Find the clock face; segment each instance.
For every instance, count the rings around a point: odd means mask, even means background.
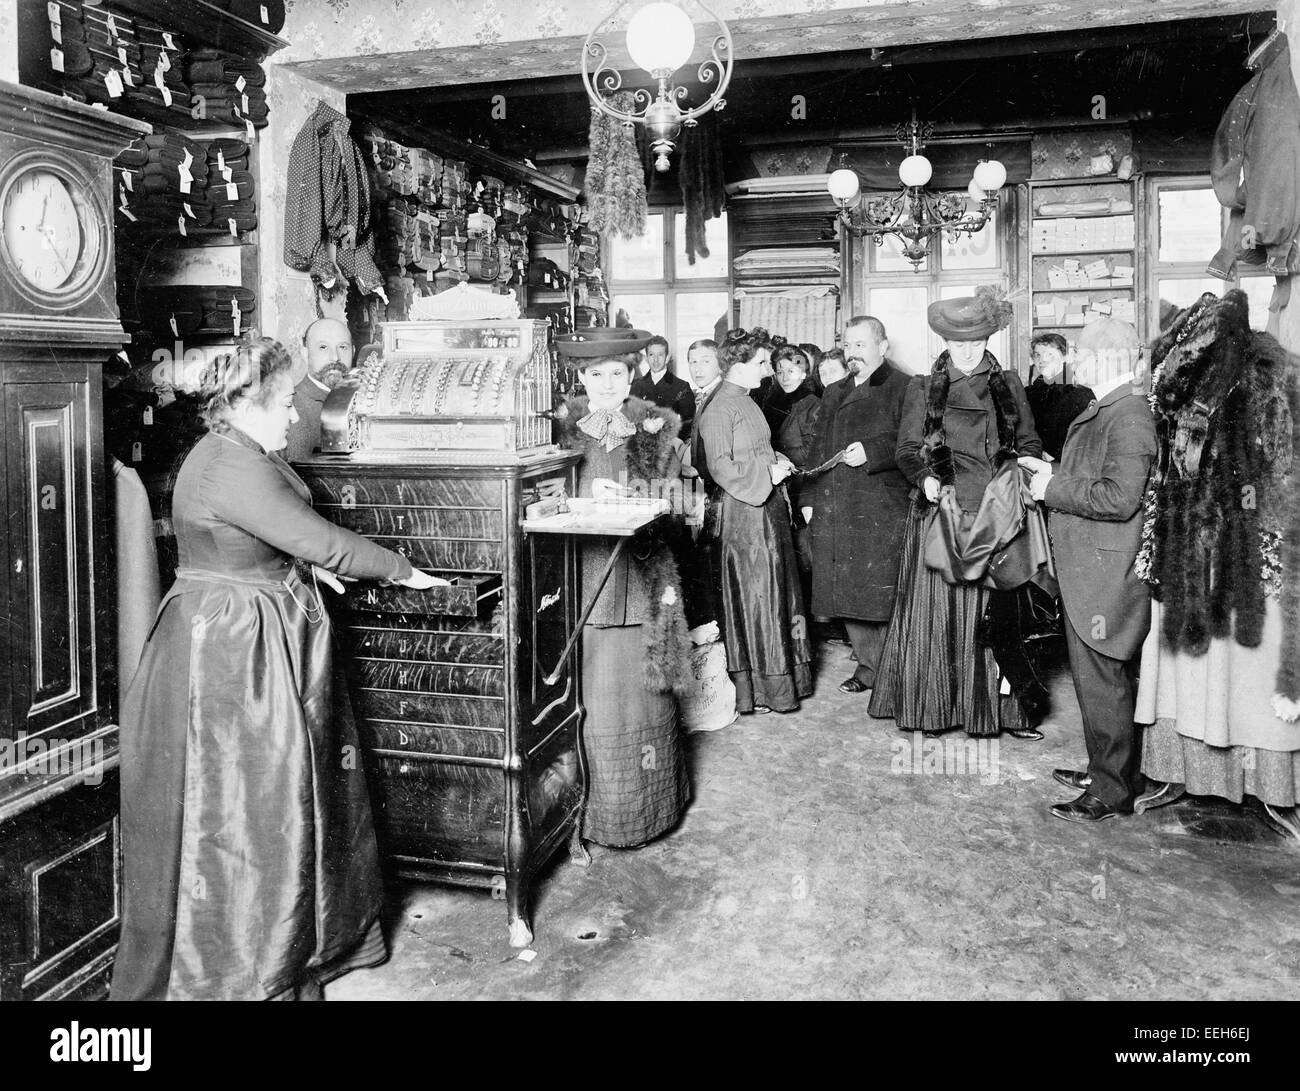
[[[0,210],[0,234],[9,266],[24,281],[40,293],[64,294],[78,288],[93,271],[99,248],[100,238],[93,211],[84,196],[58,173],[46,167],[35,167],[18,173],[5,189]]]

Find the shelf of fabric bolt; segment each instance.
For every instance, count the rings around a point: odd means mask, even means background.
[[[288,42],[260,26],[240,18],[205,0],[113,0],[112,6],[129,14],[144,17],[183,31],[187,37],[211,46],[238,53],[253,60],[261,61],[271,54],[288,47]]]

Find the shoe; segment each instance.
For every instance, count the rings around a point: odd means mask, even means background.
[[[1090,787],[1092,780],[1091,775],[1085,771],[1065,769],[1055,769],[1052,774],[1053,778],[1060,784],[1077,791],[1085,791]]]
[[[858,680],[855,676],[851,676],[840,684],[838,688],[841,692],[855,694],[866,692],[872,688]]]
[[[755,705],[753,711],[756,714],[769,714],[772,710],[770,707],[762,705]]]
[[[1008,733],[1015,738],[1030,741],[1040,741],[1045,737],[1043,733],[1035,728],[1025,728],[1027,729],[1011,730]]]
[[[1132,814],[1131,809],[1122,809],[1109,806],[1086,790],[1081,796],[1071,802],[1053,805],[1050,809],[1052,815],[1068,821],[1084,823],[1095,823],[1114,817]]]
[[[1134,805],[1134,812],[1139,814],[1176,801],[1185,794],[1185,785],[1170,783],[1159,783],[1151,782],[1147,790],[1139,795]]]
[[[1032,727],[1036,727],[1043,722],[1051,708],[1050,693],[1040,684],[1035,684],[1028,687],[1023,694],[1018,695],[1018,699],[1026,718]]]

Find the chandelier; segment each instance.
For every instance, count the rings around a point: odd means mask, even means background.
[[[627,124],[644,124],[651,140],[657,171],[668,171],[669,157],[683,126],[696,126],[698,117],[726,106],[724,96],[733,71],[732,38],[726,23],[701,2],[696,5],[719,27],[711,48],[711,56],[701,63],[696,74],[701,84],[717,83],[706,102],[685,110],[679,104],[687,95],[687,87],[670,84],[674,73],[689,61],[696,45],[695,27],[687,13],[674,3],[652,2],[639,9],[629,20],[626,32],[627,49],[633,61],[659,82],[657,96],[642,87],[634,92],[631,112],[613,107],[608,98],[622,89],[623,79],[617,71],[609,67],[609,50],[596,36],[635,0],[622,0],[587,36],[582,53],[582,78],[593,107]]]
[[[886,235],[894,235],[901,244],[903,254],[918,272],[928,253],[933,235],[944,234],[954,243],[961,234],[973,235],[985,226],[996,206],[997,194],[1006,181],[1006,170],[998,160],[980,160],[966,192],[933,193],[924,189],[932,175],[932,163],[921,153],[933,134],[933,123],[919,123],[914,110],[912,120],[896,126],[896,137],[909,154],[900,163],[898,173],[902,187],[899,192],[863,200],[859,198],[860,182],[854,170],[841,168],[831,174],[826,185],[839,209],[839,221],[856,236],[872,235],[876,245],[882,245]]]

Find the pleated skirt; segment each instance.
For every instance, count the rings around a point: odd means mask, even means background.
[[[582,833],[587,840],[614,847],[637,847],[665,833],[679,822],[689,798],[689,782],[676,701],[672,693],[649,692],[641,682],[641,666],[646,653],[643,625],[610,627],[586,626],[583,635],[583,697],[586,713],[582,735],[588,770],[588,793]]]
[[[917,495],[908,514],[899,573],[895,608],[887,631],[868,712],[874,717],[895,719],[900,730],[937,733],[962,728],[971,736],[993,736],[1003,731],[1022,730],[1030,727],[1014,696],[999,697],[1000,673],[991,651],[977,642],[976,631],[987,601],[987,592],[977,584],[952,585],[924,564],[924,522],[928,504]]]
[[[758,704],[779,712],[793,711],[812,691],[811,650],[797,564],[789,523],[789,513],[783,493],[778,488],[761,507],[748,504],[722,493],[715,568],[721,581],[722,635],[727,654],[728,671],[736,688],[737,711],[750,713]]]

